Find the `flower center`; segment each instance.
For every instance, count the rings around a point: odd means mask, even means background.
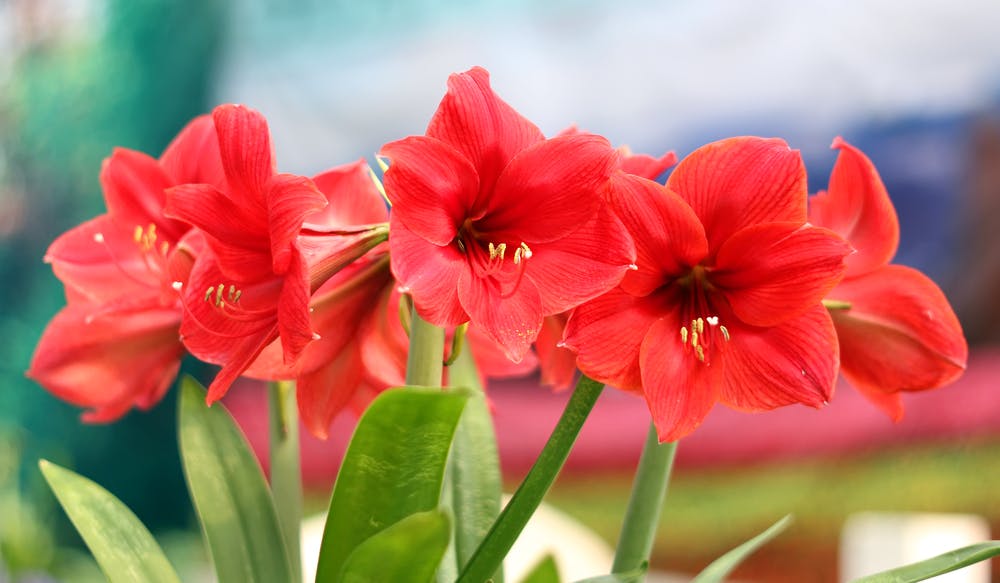
[[[730,333],[726,326],[720,323],[719,312],[713,306],[718,300],[715,286],[708,280],[709,270],[699,264],[693,267],[690,272],[675,281],[679,301],[683,315],[691,315],[689,323],[680,328],[681,339],[685,352],[692,355],[702,364],[711,365],[712,353],[723,349],[730,339]]]
[[[477,233],[471,224],[466,224],[459,232],[455,240],[456,247],[467,257],[477,277],[487,278],[493,281],[497,288],[501,299],[509,298],[518,290],[523,280],[527,262],[533,255],[532,249],[523,241],[513,249],[513,254],[508,253],[513,243],[490,241],[488,235]]]
[[[684,348],[693,353],[699,362],[708,364],[706,351],[721,337],[725,343],[730,340],[730,334],[727,328],[719,324],[718,316],[708,316],[691,319],[690,326],[681,326],[680,333]]]
[[[220,283],[216,286],[209,286],[206,291],[204,297],[204,302],[212,301],[216,307],[220,308],[225,304],[233,306],[239,303],[242,294],[242,290],[238,289],[231,283],[228,288],[228,294],[224,295],[226,291],[226,287],[224,283]]]

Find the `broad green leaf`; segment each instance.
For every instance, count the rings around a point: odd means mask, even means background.
[[[920,581],[960,569],[991,558],[1000,554],[1000,541],[989,541],[960,548],[923,561],[857,579],[853,583],[908,583]]]
[[[468,387],[472,392],[458,425],[449,459],[449,478],[446,486],[450,491],[451,509],[455,518],[454,541],[458,572],[466,564],[489,531],[500,512],[502,487],[497,446],[492,418],[481,386],[470,346],[468,341],[449,370],[450,382],[456,386]],[[493,578],[494,583],[502,583],[502,569]]]
[[[544,557],[539,563],[535,565],[532,569],[521,581],[521,583],[561,583],[561,579],[559,573],[554,557],[550,554]]]
[[[280,583],[293,581],[292,571],[280,530],[273,502],[262,471],[247,442],[230,415],[220,403],[206,407],[204,388],[187,376],[181,383],[179,414],[179,436],[183,466],[189,489],[197,511],[220,583]]]
[[[411,514],[433,510],[438,506],[447,457],[456,426],[468,397],[467,391],[410,387],[386,390],[372,403],[359,421],[341,466],[332,496],[322,542],[316,581],[322,583],[337,581],[347,558],[363,541]]]
[[[358,545],[346,560],[340,579],[343,583],[379,583],[401,581],[417,583],[427,583],[433,579],[435,572],[450,541],[450,527],[447,515],[438,510],[413,514],[380,531]]]
[[[46,480],[108,579],[113,583],[132,583],[138,581],[153,583],[180,583],[177,574],[148,530],[130,510],[112,494],[94,482],[75,473],[45,460],[40,460],[39,465]]]
[[[715,583],[723,581],[725,577],[747,557],[786,529],[792,523],[792,515],[787,515],[763,532],[728,552],[711,563],[694,579],[691,583]]]
[[[643,583],[648,569],[648,563],[644,562],[641,567],[620,573],[616,573],[587,578],[574,583]]]

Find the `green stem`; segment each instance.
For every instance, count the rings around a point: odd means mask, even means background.
[[[444,330],[423,320],[413,308],[411,312],[410,339],[405,381],[408,386],[419,386],[442,387],[444,339]]]
[[[601,393],[603,385],[583,375],[577,386],[554,430],[535,463],[520,486],[494,524],[484,541],[480,544],[456,583],[481,583],[488,580],[500,566],[504,558],[558,475],[585,421]]]
[[[293,580],[301,581],[300,533],[302,512],[302,485],[301,480],[298,417],[294,383],[289,381],[269,382],[270,481],[272,494],[282,533],[292,570]]]
[[[677,442],[659,443],[655,427],[651,423],[638,466],[616,551],[611,573],[621,573],[638,569],[649,560],[672,468]]]

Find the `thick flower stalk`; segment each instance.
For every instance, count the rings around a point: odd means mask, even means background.
[[[661,441],[673,441],[693,431],[717,401],[741,410],[758,411],[794,403],[819,407],[830,398],[838,366],[837,342],[831,318],[820,302],[841,279],[851,247],[835,233],[806,224],[806,176],[800,155],[778,139],[732,138],[701,147],[679,163],[665,186],[622,172],[615,176],[611,199],[636,240],[638,270],[628,273],[618,288],[576,308],[567,325],[565,345],[577,352],[580,369],[589,377],[645,396]]]
[[[449,78],[448,90],[423,136],[414,136],[385,145],[381,154],[391,162],[385,176],[385,191],[393,205],[390,221],[391,264],[394,275],[413,298],[419,316],[438,326],[451,327],[470,321],[503,347],[510,360],[521,360],[540,331],[543,317],[563,312],[614,287],[634,261],[634,244],[602,195],[612,172],[619,166],[618,155],[603,138],[591,135],[563,136],[545,140],[540,131],[492,92],[487,71],[476,68]]]
[[[39,342],[27,374],[57,396],[76,405],[91,409],[83,415],[85,421],[104,422],[116,420],[134,406],[145,410],[158,403],[175,378],[184,350],[179,338],[182,310],[174,285],[182,285],[193,262],[192,249],[179,244],[189,231],[189,225],[164,216],[165,188],[189,182],[225,184],[212,118],[204,115],[190,122],[157,160],[139,152],[118,148],[103,164],[100,179],[108,212],[61,235],[49,248],[45,258],[65,286],[68,305],[49,323]]]
[[[849,241],[857,252],[846,259],[847,271],[841,283],[828,294],[827,301],[839,339],[842,371],[846,379],[866,397],[896,421],[903,416],[900,392],[937,388],[954,380],[965,370],[968,349],[960,324],[943,293],[928,277],[913,268],[891,264],[899,242],[899,227],[896,213],[874,164],[859,150],[838,137],[831,146],[840,152],[832,173],[827,191],[819,193],[810,200],[809,218],[813,224],[831,229]]]

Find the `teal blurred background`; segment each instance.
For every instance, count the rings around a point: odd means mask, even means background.
[[[994,39],[1000,4],[985,0],[949,4],[892,0],[816,3],[716,1],[645,2],[453,0],[296,1],[262,0],[0,0],[0,282],[0,516],[0,582],[46,572],[64,581],[84,580],[94,572],[78,550],[80,542],[43,485],[35,464],[41,456],[71,467],[114,491],[157,533],[190,532],[194,527],[175,446],[173,392],[150,413],[132,413],[112,426],[81,425],[78,410],[59,402],[24,377],[37,338],[63,302],[61,287],[41,259],[49,242],[69,228],[104,211],[97,177],[102,159],[117,145],[157,155],[186,121],[222,102],[244,102],[262,111],[270,121],[280,169],[308,175],[376,152],[382,143],[423,130],[452,73],[478,64],[490,69],[497,92],[550,135],[573,123],[641,152],[685,154],[706,141],[739,134],[780,135],[802,151],[810,171],[811,191],[824,187],[834,158],[827,147],[839,133],[875,158],[900,212],[903,233],[899,261],[928,271],[953,297],[973,340],[982,347],[1000,342],[1000,242],[994,225],[1000,211],[1000,44]],[[675,499],[685,504],[708,490],[719,498],[703,527],[680,511],[676,529],[690,545],[662,551],[653,565],[686,568],[699,557],[692,551],[732,517],[744,486],[763,509],[840,480],[851,486],[823,507],[850,510],[908,500],[912,507],[981,512],[1000,523],[1000,511],[982,478],[973,484],[956,477],[1000,466],[995,438],[980,431],[976,435],[918,447],[900,441],[892,454],[865,450],[843,459],[756,467],[718,468],[678,473]],[[562,480],[556,498],[612,540],[628,478],[599,474]],[[844,517],[797,501],[795,510],[806,515],[802,556],[829,561],[830,534]],[[926,484],[937,476],[949,496],[885,493],[879,484],[908,477]],[[755,580],[836,580],[800,569],[789,578],[759,565],[749,572]],[[181,534],[169,550],[198,562],[199,542]],[[741,525],[752,531],[756,518],[746,515]]]

